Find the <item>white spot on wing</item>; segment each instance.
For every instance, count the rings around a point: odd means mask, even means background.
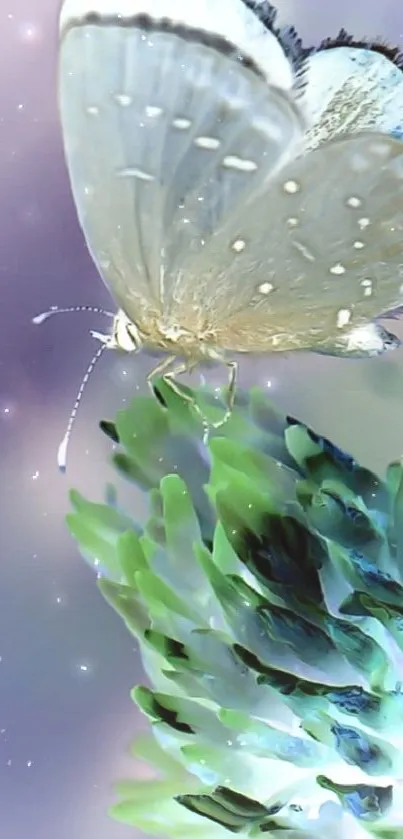
[[[312,263],[316,261],[315,255],[308,249],[308,247],[301,242],[294,240],[292,243],[293,247],[300,252],[302,256],[308,261]]]
[[[232,248],[235,252],[239,253],[243,251],[244,250],[246,246],[246,242],[245,241],[241,239],[236,239],[232,244]]]
[[[364,296],[368,297],[372,295],[373,291],[372,282],[370,279],[364,279],[361,283],[362,288],[363,286],[364,292]]]
[[[179,130],[186,130],[190,128],[191,126],[191,122],[189,119],[183,118],[175,118],[172,122],[173,127]]]
[[[163,114],[163,110],[161,107],[155,106],[146,106],[145,111],[147,116],[151,118],[155,118]]]
[[[123,178],[128,177],[132,177],[140,180],[147,181],[153,181],[155,180],[154,176],[140,169],[133,167],[127,167],[117,172],[118,176]]]
[[[265,282],[258,286],[258,288],[259,292],[264,295],[268,295],[270,292],[274,290],[274,286],[269,282]]]
[[[123,107],[127,107],[131,105],[133,100],[131,96],[127,94],[121,93],[117,93],[114,97],[117,103]]]
[[[245,172],[252,172],[257,170],[257,165],[254,161],[246,159],[242,159],[235,155],[229,155],[224,158],[223,162],[223,166],[227,168],[233,169]]]
[[[216,138],[204,136],[201,136],[194,139],[194,144],[200,148],[208,150],[214,150],[218,149],[220,145],[220,141]]]
[[[352,196],[347,199],[347,205],[352,208],[357,208],[361,207],[362,203],[361,199],[356,196]]]
[[[299,192],[300,190],[300,186],[297,181],[293,180],[289,180],[284,183],[284,184],[283,188],[286,193],[291,194],[295,194]]]
[[[330,269],[329,268],[331,274],[338,276],[343,275],[346,271],[345,267],[340,263],[333,265]]]

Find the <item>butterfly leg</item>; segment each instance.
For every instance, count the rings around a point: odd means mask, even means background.
[[[228,387],[226,399],[226,411],[222,419],[212,424],[212,428],[218,428],[225,424],[232,414],[236,392],[236,388],[238,372],[238,365],[236,361],[225,362],[228,370]]]
[[[201,419],[204,427],[204,443],[208,438],[210,428],[217,429],[224,425],[232,414],[236,392],[236,388],[238,371],[238,364],[234,360],[226,363],[228,371],[228,387],[226,399],[226,410],[224,416],[221,420],[214,422],[209,421],[205,416],[200,408],[194,398],[188,395],[182,391],[175,381],[176,377],[186,372],[190,372],[198,363],[192,362],[182,363],[164,375],[164,380],[173,391],[191,405]]]
[[[165,382],[171,389],[171,390],[193,408],[201,420],[204,428],[204,440],[208,438],[209,425],[208,421],[194,398],[183,391],[176,381],[177,377],[187,372],[191,372],[197,365],[197,362],[188,361],[179,364],[163,376]]]
[[[165,356],[159,364],[148,373],[147,378],[147,383],[150,389],[153,396],[155,396],[154,388],[153,384],[153,380],[161,375],[162,375],[165,380],[165,371],[172,365],[175,360],[175,356]]]
[[[176,381],[177,377],[187,372],[191,372],[197,365],[197,362],[187,360],[176,365],[170,370],[168,369],[175,360],[175,357],[167,357],[155,368],[150,373],[147,377],[148,382],[154,396],[153,380],[161,374],[165,383],[175,394],[192,407],[200,418],[204,428],[204,440],[207,440],[210,425],[194,398],[182,390],[180,386]]]
[[[230,417],[233,409],[235,396],[238,370],[238,366],[237,362],[233,361],[227,363],[228,375],[228,389],[226,399],[226,410],[223,418],[216,422],[212,423],[205,416],[194,398],[183,391],[176,381],[177,377],[187,372],[191,372],[197,365],[197,362],[187,361],[174,366],[171,370],[168,369],[174,361],[174,357],[168,356],[148,374],[147,381],[154,395],[153,380],[161,374],[164,381],[170,389],[192,407],[201,419],[204,429],[204,441],[208,439],[209,428],[220,428]]]

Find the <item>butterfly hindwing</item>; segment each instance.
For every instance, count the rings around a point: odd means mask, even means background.
[[[401,304],[403,287],[403,144],[385,135],[365,133],[334,141],[289,164],[251,200],[234,208],[204,254],[192,264],[191,270],[199,279],[195,302],[203,300],[205,310],[214,314],[210,325],[217,331],[219,344],[231,350],[314,349],[344,348],[346,334]],[[174,315],[180,320],[179,309]]]

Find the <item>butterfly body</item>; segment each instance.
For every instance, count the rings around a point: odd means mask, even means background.
[[[181,325],[173,319],[169,320],[155,313],[148,315],[146,322],[142,326],[141,321],[136,324],[128,317],[123,310],[119,310],[116,314],[110,336],[105,336],[105,341],[109,343],[110,348],[121,350],[125,352],[137,351],[142,348],[152,350],[161,350],[174,355],[180,355],[191,360],[216,359],[219,354],[215,341],[215,332],[207,327],[188,324],[187,326]]]

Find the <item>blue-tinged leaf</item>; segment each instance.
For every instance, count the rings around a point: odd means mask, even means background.
[[[392,772],[399,772],[401,764],[398,751],[391,745],[355,726],[345,724],[333,719],[328,713],[319,711],[305,716],[302,722],[303,730],[338,754],[347,764],[357,767],[365,772],[371,777],[376,776],[387,775]]]
[[[351,812],[357,819],[370,822],[376,821],[387,813],[393,801],[393,785],[377,786],[372,786],[363,784],[349,785],[337,784],[325,776],[321,775],[317,777],[317,783],[323,788],[335,793],[345,808]]]

